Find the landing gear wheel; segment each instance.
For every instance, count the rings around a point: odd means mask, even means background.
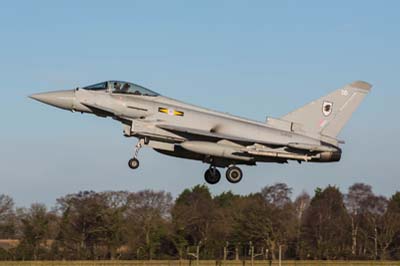
[[[139,166],[139,162],[137,158],[139,151],[146,142],[146,139],[144,138],[140,138],[138,142],[135,147],[134,154],[133,158],[129,160],[128,165],[131,169],[137,169]],[[149,141],[148,138],[147,141]]]
[[[204,177],[206,182],[213,185],[213,184],[217,184],[220,180],[221,179],[221,175],[218,169],[214,168],[210,168],[205,172]]]
[[[129,160],[128,164],[131,169],[137,169],[139,166],[139,161],[135,158],[133,158]]]
[[[228,168],[226,172],[226,177],[229,182],[234,184],[240,182],[243,176],[241,169],[235,166],[232,166]]]

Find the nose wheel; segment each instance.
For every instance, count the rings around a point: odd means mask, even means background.
[[[146,140],[142,138],[141,137],[135,147],[133,159],[132,157],[128,162],[128,166],[132,169],[136,169],[138,168],[140,164],[138,159],[137,159],[139,151],[143,146],[146,142]]]
[[[139,166],[139,160],[135,158],[133,158],[129,160],[128,163],[129,167],[132,169],[137,169]]]
[[[217,184],[220,180],[221,179],[221,175],[219,171],[215,166],[211,166],[208,170],[205,171],[204,177],[206,182],[213,185],[213,184]]]

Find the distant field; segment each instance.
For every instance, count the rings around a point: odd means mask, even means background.
[[[155,261],[22,261],[15,262],[7,261],[0,261],[0,266],[197,266],[196,261],[190,261],[184,260],[180,261],[176,260],[168,261],[159,261],[153,260]],[[359,266],[400,266],[400,261],[282,261],[282,266]],[[251,261],[230,261],[200,260],[198,266],[252,266]],[[279,261],[254,261],[254,266],[279,266]]]

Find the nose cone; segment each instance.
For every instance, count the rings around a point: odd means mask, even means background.
[[[60,108],[68,110],[72,110],[73,108],[74,99],[75,95],[75,91],[73,90],[67,90],[65,91],[58,91],[42,93],[34,94],[30,96],[29,97],[36,100],[41,102],[47,104]]]

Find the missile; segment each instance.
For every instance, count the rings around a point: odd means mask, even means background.
[[[225,158],[247,161],[254,159],[252,158],[238,155],[238,153],[242,153],[240,146],[235,147],[218,143],[209,142],[205,141],[186,141],[182,143],[181,142],[180,146],[185,149],[189,151],[206,155]]]

